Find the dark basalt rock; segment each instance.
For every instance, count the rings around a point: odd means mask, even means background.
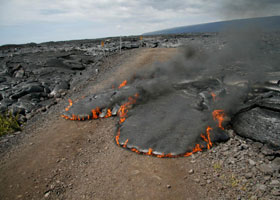
[[[45,67],[61,68],[68,69],[70,70],[71,68],[62,61],[64,60],[56,59],[49,59],[51,60],[47,60]]]
[[[60,81],[54,88],[51,92],[50,94],[51,96],[55,96],[56,95],[62,91],[67,91],[70,87],[70,85],[68,81]]]
[[[84,70],[85,68],[85,66],[81,64],[81,61],[75,60],[66,60],[64,61],[63,62],[63,63],[70,67],[71,70]]]
[[[273,93],[275,94],[270,97],[271,98],[266,98],[262,99],[256,103],[258,106],[264,108],[272,110],[279,112],[280,115],[280,92],[279,94]]]
[[[44,92],[44,87],[39,83],[30,83],[32,84],[28,84],[24,85],[22,89],[9,97],[12,99],[17,99],[28,94],[33,93],[37,93]]]
[[[6,91],[4,90],[10,89],[11,85],[9,84],[4,84],[0,85],[0,91]]]
[[[14,73],[14,77],[17,78],[23,78],[25,74],[25,73],[24,69],[21,69],[19,70]]]
[[[55,100],[54,98],[66,94],[70,87],[70,84],[81,81],[82,78],[87,79],[90,75],[88,74],[82,77],[80,75],[81,71],[86,70],[92,72],[92,67],[95,67],[101,63],[105,55],[103,50],[105,49],[100,47],[100,40],[83,41],[57,42],[43,43],[39,45],[35,44],[34,46],[27,45],[18,45],[15,49],[12,45],[10,46],[0,47],[0,73],[1,111],[6,112],[8,108],[15,113],[17,112],[24,113],[28,112],[32,109],[37,109],[37,105],[46,103],[45,106],[52,105]],[[119,43],[112,42],[108,44],[106,42],[106,56],[119,50]],[[12,103],[7,105],[6,99],[10,99]],[[24,100],[24,106],[19,104],[23,102]]]
[[[26,111],[25,113],[25,109],[15,104],[13,104],[10,109],[10,112],[15,116],[19,114],[24,115],[25,115]]]
[[[240,135],[244,137],[249,138],[255,141],[261,142],[267,144],[272,148],[276,150],[280,150],[280,113],[273,111],[257,107],[245,112],[241,113],[236,116],[235,117],[233,121],[233,127],[236,132]]]
[[[31,93],[24,96],[17,100],[19,101],[23,100],[36,102],[40,102],[41,100],[41,98],[46,98],[49,96],[45,93],[43,92],[40,92],[36,93]]]
[[[27,101],[25,100],[21,100],[21,101],[14,104],[10,107],[10,109],[13,115],[21,114],[22,115],[26,115],[26,114],[31,112],[33,110],[38,108],[40,106],[34,102]]]
[[[11,100],[11,99],[4,98],[0,103],[0,105],[7,108],[7,107],[12,105],[12,104],[16,102],[15,100]]]
[[[6,81],[8,79],[4,78],[6,77],[0,76],[0,83],[2,83]]]

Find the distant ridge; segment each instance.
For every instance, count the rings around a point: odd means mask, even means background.
[[[167,29],[151,32],[145,33],[142,35],[151,35],[172,34],[188,33],[207,32],[219,32],[228,28],[240,28],[244,26],[253,25],[260,28],[265,31],[280,31],[280,16],[273,16],[269,17],[252,18],[246,19],[241,19],[226,21],[217,22],[201,24],[196,25],[184,26]]]

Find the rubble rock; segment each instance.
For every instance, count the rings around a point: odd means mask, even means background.
[[[260,170],[260,171],[266,175],[272,175],[276,169],[270,164],[262,164],[256,167]]]
[[[25,73],[24,69],[22,69],[18,70],[15,74],[15,78],[23,78],[25,74]]]

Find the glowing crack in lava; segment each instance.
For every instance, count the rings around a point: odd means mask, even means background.
[[[181,90],[169,91],[164,90],[160,91],[160,87],[155,91],[162,94],[155,98],[151,98],[147,101],[142,97],[148,94],[144,89],[151,85],[159,87],[165,83],[154,81],[149,82],[145,81],[136,83],[139,85],[127,85],[127,81],[123,81],[116,90],[112,89],[104,92],[86,97],[77,102],[73,103],[70,99],[69,104],[65,110],[65,114],[61,117],[71,120],[84,120],[106,118],[116,115],[119,117],[117,132],[115,137],[115,141],[118,146],[128,149],[139,154],[154,156],[161,158],[172,158],[184,156],[189,156],[205,149],[210,149],[214,143],[227,140],[227,136],[222,125],[225,115],[224,110],[203,110],[197,109],[195,105],[196,99],[191,96],[185,95]],[[213,105],[219,99],[214,97],[214,91],[209,94],[212,98]]]
[[[125,86],[126,84],[127,86],[127,80],[125,80],[119,85],[118,89],[119,87],[119,89]]]
[[[216,121],[218,121],[218,125],[220,129],[224,130],[223,126],[222,125],[222,124],[225,119],[225,114],[223,110],[214,110],[212,113],[213,119]]]

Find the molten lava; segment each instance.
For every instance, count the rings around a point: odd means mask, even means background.
[[[201,133],[201,137],[207,144],[207,149],[210,149],[212,147],[212,143],[210,137],[210,131],[214,130],[212,128],[208,126],[206,130],[206,136],[202,134]]]
[[[109,109],[108,108],[106,116],[103,118],[108,118],[112,116],[112,111]]]
[[[119,110],[118,109],[118,114],[120,118],[119,123],[120,124],[121,124],[126,120],[126,116],[129,108],[130,108],[130,106],[136,103],[136,99],[137,99],[139,95],[137,93],[134,95],[134,99],[133,97],[129,97],[128,100],[128,102],[127,102],[122,105],[121,106]]]
[[[211,91],[211,95],[213,99],[213,101],[216,101],[216,94],[212,92]]]
[[[69,104],[65,109],[65,111],[69,111],[70,107],[74,104],[73,103],[71,99],[68,99]]]
[[[127,139],[124,144],[123,147],[126,148],[128,141],[128,139]]]
[[[117,134],[115,138],[117,145],[120,146],[119,141],[120,133],[120,129],[118,129]]]
[[[127,80],[125,80],[119,85],[118,89],[119,87],[119,89],[125,86],[126,84],[127,86]]]
[[[223,120],[224,122],[225,116],[224,110],[214,110],[212,113],[213,119],[216,121],[218,121],[218,127],[223,130],[224,130],[224,127],[222,125]]]

